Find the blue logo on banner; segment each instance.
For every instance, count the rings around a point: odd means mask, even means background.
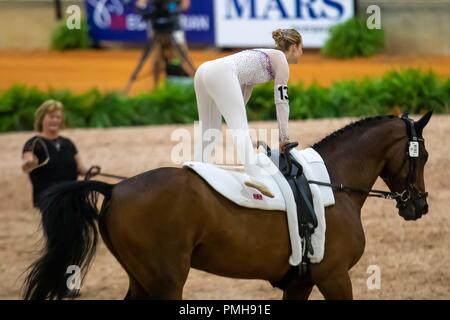
[[[86,4],[87,18],[91,36],[95,41],[118,41],[143,42],[148,39],[147,34],[148,26],[147,22],[142,20],[141,16],[135,8],[135,0],[86,0]],[[212,0],[192,0],[188,12],[180,17],[180,23],[182,27],[186,32],[186,38],[189,43],[208,44],[213,45],[215,40],[214,33],[214,21]]]

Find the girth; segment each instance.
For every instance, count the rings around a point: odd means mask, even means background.
[[[299,143],[292,143],[287,145],[284,154],[280,154],[279,163],[279,168],[287,180],[292,190],[296,204],[299,229],[299,233],[302,240],[303,253],[302,256],[302,261],[299,266],[292,266],[282,279],[276,282],[271,282],[272,286],[285,290],[290,287],[297,285],[303,281],[307,281],[309,260],[307,253],[314,254],[314,250],[312,246],[311,237],[318,224],[317,218],[314,211],[312,195],[310,190],[308,181],[303,173],[302,167],[290,153],[291,149],[296,147]]]

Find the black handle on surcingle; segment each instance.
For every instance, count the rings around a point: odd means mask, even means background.
[[[287,144],[286,144],[283,152],[287,162],[287,173],[290,173],[292,169],[292,162],[294,159],[296,167],[298,165],[298,161],[297,163],[290,153],[290,151],[294,148],[295,148],[300,144],[297,142],[291,142]],[[301,169],[301,166],[300,167]]]
[[[294,141],[295,142],[290,142],[286,144],[284,150],[285,150],[284,153],[286,153],[290,151],[291,149],[296,148],[299,144],[298,142]]]

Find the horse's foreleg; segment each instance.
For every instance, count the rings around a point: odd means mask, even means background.
[[[311,282],[307,282],[299,285],[295,287],[285,290],[283,294],[283,300],[307,300],[309,297],[314,286],[315,285]]]
[[[353,300],[352,286],[348,271],[340,273],[334,273],[332,276],[319,281],[316,283],[320,291],[327,300]]]

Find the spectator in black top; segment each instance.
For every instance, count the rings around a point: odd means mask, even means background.
[[[76,181],[78,174],[85,174],[87,170],[82,163],[76,147],[73,142],[69,139],[59,135],[64,122],[64,115],[62,103],[54,100],[47,100],[36,111],[34,125],[37,134],[26,142],[23,148],[22,157],[23,159],[22,170],[29,175],[32,184],[33,192],[33,203],[36,208],[39,201],[41,192],[53,184],[64,181]]]

